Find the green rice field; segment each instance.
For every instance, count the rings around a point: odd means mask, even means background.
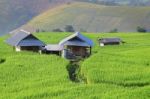
[[[82,34],[88,37],[94,41],[94,46],[92,50],[92,55],[88,58],[80,62],[80,71],[78,77],[82,80],[79,82],[72,82],[69,78],[67,67],[69,65],[69,61],[58,56],[52,55],[46,55],[37,53],[27,52],[15,52],[12,47],[6,44],[5,40],[9,37],[7,36],[0,37],[0,99],[150,99],[150,33],[104,33],[100,34],[92,33],[84,33]],[[34,35],[47,44],[55,44],[64,38],[72,34],[68,33],[45,33],[38,33]],[[125,43],[120,45],[100,47],[98,43],[98,39],[102,37],[118,37],[122,39]]]

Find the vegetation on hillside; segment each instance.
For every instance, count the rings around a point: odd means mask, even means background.
[[[149,30],[150,25],[149,27],[150,17],[149,15],[150,11],[150,7],[137,7],[117,6],[106,6],[94,4],[86,3],[77,2],[79,3],[74,3],[67,5],[67,4],[51,9],[44,13],[36,17],[24,26],[25,27],[33,27],[42,30],[48,31],[52,31],[55,29],[64,29],[66,25],[72,25],[76,31],[80,31],[80,30],[88,32],[109,32],[115,29],[117,29],[118,32],[136,32],[138,26],[143,27],[144,27]]]

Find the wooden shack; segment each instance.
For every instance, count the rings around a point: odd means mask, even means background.
[[[17,33],[13,35],[12,34],[12,38],[11,36],[6,42],[10,45],[14,47],[12,48],[16,48],[14,49],[18,52],[23,50],[36,52],[40,51],[42,48],[43,47],[46,45],[32,34],[28,32],[24,31],[21,31]]]
[[[100,46],[111,45],[118,45],[123,42],[122,41],[120,38],[101,38],[100,40],[99,38],[99,42]]]
[[[77,32],[68,37],[62,40],[62,41],[58,44],[65,47],[64,48],[62,55],[63,57],[68,58],[82,57],[83,58],[87,57],[91,55],[92,45],[93,47],[93,41],[86,37],[81,34],[82,33]]]
[[[55,54],[61,56],[62,54],[62,52],[64,48],[63,46],[56,44],[49,44],[45,46],[43,50],[44,53],[49,54]]]

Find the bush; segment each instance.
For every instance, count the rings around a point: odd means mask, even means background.
[[[69,75],[70,80],[75,82],[79,82],[78,75],[79,67],[80,67],[78,63],[79,62],[76,62],[72,61],[74,62],[70,61],[70,64],[66,65],[68,66],[66,67]]]
[[[64,31],[58,28],[51,30],[54,32],[62,32]]]
[[[138,26],[137,28],[137,32],[147,32],[147,30],[143,27]]]
[[[0,59],[0,64],[4,63],[6,60],[4,59]]]
[[[46,30],[42,29],[36,29],[36,33],[42,32],[46,32]]]
[[[41,32],[46,32],[46,30],[42,29]]]
[[[72,25],[66,25],[65,28],[64,28],[66,32],[75,32],[75,31]]]
[[[36,29],[36,33],[39,33],[40,31],[40,29]]]
[[[81,32],[88,32],[86,30],[81,28],[80,31]]]
[[[118,31],[118,29],[117,30],[116,28],[112,30],[108,33],[117,33]]]

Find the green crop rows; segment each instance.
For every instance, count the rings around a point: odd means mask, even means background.
[[[89,34],[85,33],[85,35],[93,40],[95,44],[92,51],[92,56],[80,63],[81,69],[81,75],[86,79],[86,83],[75,83],[69,80],[68,73],[66,67],[69,63],[69,61],[54,55],[41,55],[37,53],[27,52],[22,52],[18,53],[13,51],[12,47],[7,45],[4,41],[9,36],[0,37],[0,99],[53,99],[51,98],[60,99],[121,99],[150,99],[150,34],[139,33],[135,33],[129,34],[131,33],[123,34],[119,33],[107,34],[95,34],[93,33]],[[40,39],[46,43],[58,43],[62,39],[71,34],[67,33],[37,33],[36,36]],[[127,43],[117,46],[110,46],[100,47],[97,40],[101,37],[119,37]]]

